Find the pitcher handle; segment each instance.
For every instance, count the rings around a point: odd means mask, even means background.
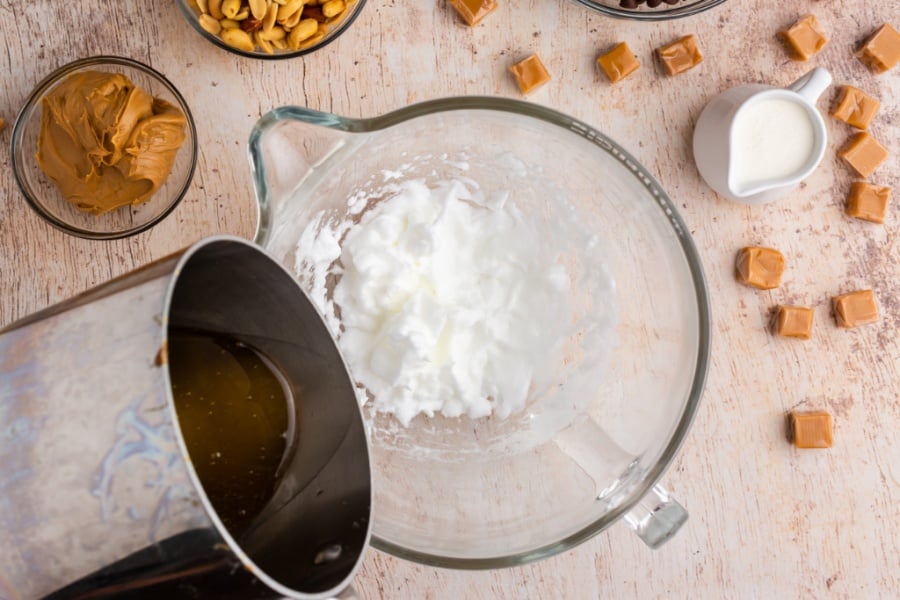
[[[658,548],[674,536],[688,518],[688,513],[662,486],[657,484],[651,489],[650,493],[646,496],[624,516],[625,522],[647,546],[653,549]]]
[[[832,83],[832,77],[830,73],[827,69],[821,67],[817,67],[804,75],[793,83],[789,85],[787,89],[795,92],[812,104],[815,104],[821,95]]]

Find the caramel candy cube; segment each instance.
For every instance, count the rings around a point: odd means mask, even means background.
[[[778,250],[762,247],[745,247],[740,250],[736,259],[736,266],[737,278],[741,283],[764,290],[780,287],[785,265],[784,257]]]
[[[819,52],[829,41],[825,33],[814,15],[808,15],[799,20],[786,30],[780,32],[791,56],[794,60],[803,61],[807,60]]]
[[[778,335],[786,337],[798,338],[807,340],[810,339],[813,322],[813,317],[814,313],[812,308],[799,306],[779,306],[777,314],[776,326],[775,330]]]
[[[474,27],[484,19],[489,14],[498,8],[495,0],[449,0],[449,2],[470,27]]]
[[[889,24],[885,23],[867,39],[863,43],[856,53],[857,58],[871,70],[877,73],[886,72],[900,62],[900,34]]]
[[[870,122],[878,110],[880,105],[879,101],[853,86],[845,85],[839,88],[839,93],[831,113],[832,116],[858,129],[868,129]]]
[[[611,82],[616,83],[636,70],[640,65],[636,58],[625,42],[620,42],[613,49],[597,58],[597,64],[605,73]]]
[[[833,427],[831,414],[823,411],[807,412],[792,411],[789,416],[790,426],[789,434],[796,448],[830,448],[833,443]]]
[[[853,182],[846,202],[845,213],[849,216],[880,224],[884,223],[886,216],[891,193],[891,187],[873,185],[865,182]]]
[[[698,65],[704,59],[699,49],[696,38],[692,33],[670,44],[657,49],[657,53],[668,75],[671,76],[682,73]]]
[[[838,152],[838,156],[842,158],[862,177],[868,177],[888,158],[888,152],[876,139],[867,132],[861,132],[851,137]]]
[[[527,94],[548,82],[551,79],[549,74],[537,55],[533,53],[531,56],[511,66],[509,70],[514,76],[520,89],[523,94]]]
[[[850,328],[872,323],[878,321],[878,313],[874,292],[870,289],[852,292],[834,297],[833,302],[836,324],[843,328]]]

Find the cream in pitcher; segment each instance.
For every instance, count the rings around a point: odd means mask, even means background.
[[[827,139],[824,121],[815,106],[816,100],[832,81],[826,69],[816,68],[785,89],[758,84],[745,85],[727,90],[711,100],[700,115],[694,133],[694,156],[701,175],[716,192],[731,200],[751,204],[758,204],[772,201],[782,196],[813,172],[823,157]]]
[[[730,180],[732,189],[739,192],[803,172],[814,153],[816,138],[815,128],[807,110],[794,101],[778,98],[766,98],[745,106],[736,117],[732,129],[732,153],[733,161]]]

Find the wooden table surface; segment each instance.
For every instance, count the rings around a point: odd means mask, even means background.
[[[585,120],[625,146],[658,178],[677,204],[694,235],[706,269],[714,315],[712,365],[702,405],[688,440],[663,480],[692,515],[684,529],[661,550],[651,551],[620,524],[575,549],[535,564],[497,571],[463,572],[424,567],[370,550],[355,583],[363,598],[896,598],[900,587],[900,345],[900,247],[894,244],[900,217],[896,199],[885,226],[851,220],[841,210],[852,176],[834,154],[852,130],[826,115],[830,144],[822,165],[795,193],[776,203],[751,208],[718,198],[700,179],[689,150],[693,125],[707,98],[728,87],[750,81],[786,85],[816,65],[830,69],[837,84],[850,83],[882,100],[871,130],[892,156],[869,180],[897,189],[900,179],[900,68],[874,76],[853,57],[853,45],[885,21],[900,28],[900,2],[853,0],[734,0],[696,17],[657,24],[611,20],[566,0],[501,0],[499,9],[473,30],[464,25],[444,0],[370,0],[355,25],[335,43],[308,57],[275,63],[242,59],[213,47],[193,32],[172,3],[105,0],[0,2],[0,115],[11,123],[34,85],[55,68],[75,59],[98,54],[122,55],[148,63],[171,78],[193,109],[199,133],[199,162],[192,189],[178,208],[152,231],[121,241],[95,242],[76,239],[51,228],[27,207],[13,179],[8,149],[0,152],[0,326],[217,232],[252,237],[256,216],[246,153],[247,136],[255,120],[271,108],[291,103],[350,116],[372,116],[421,100],[468,93],[520,97],[506,69],[513,62],[537,51],[553,76],[552,82],[528,99]],[[782,288],[762,293],[734,283],[732,262],[737,248],[753,243],[781,248],[790,265]],[[783,412],[795,407],[831,410],[835,419],[835,446],[829,450],[796,451],[783,439]],[[837,330],[830,315],[829,298],[836,293],[872,287],[882,309],[879,323],[854,330]],[[790,61],[775,33],[812,11],[832,38],[823,51],[805,64]],[[781,302],[815,306],[815,330],[811,341],[775,339],[765,328],[771,308]],[[652,60],[653,49],[689,32],[697,35],[706,60],[696,69],[671,79]],[[634,75],[615,85],[609,84],[593,63],[597,53],[625,39],[643,65]],[[818,104],[825,113],[834,94],[830,89]],[[0,136],[8,147],[10,126]]]

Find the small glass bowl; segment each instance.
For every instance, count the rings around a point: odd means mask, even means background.
[[[75,61],[58,69],[38,84],[17,117],[12,133],[11,148],[13,170],[17,183],[31,207],[53,226],[65,232],[82,238],[102,240],[123,238],[145,231],[163,219],[177,206],[190,186],[197,160],[197,134],[192,115],[183,97],[165,77],[150,67],[130,59],[110,56],[98,56]],[[122,207],[100,215],[89,214],[79,210],[65,199],[54,182],[48,178],[38,164],[37,155],[42,116],[42,98],[70,75],[86,71],[99,71],[123,74],[154,97],[164,99],[181,110],[187,121],[185,141],[179,150],[168,178],[152,197],[140,204]]]
[[[628,19],[646,21],[660,21],[692,16],[724,3],[727,0],[684,0],[677,4],[671,5],[664,2],[655,8],[649,8],[645,3],[633,9],[623,8],[620,4],[620,0],[573,0],[603,14],[614,17]]]
[[[245,57],[270,60],[274,60],[298,57],[315,51],[325,46],[336,39],[350,27],[357,17],[367,0],[345,0],[347,7],[339,19],[327,27],[327,31],[320,41],[310,46],[296,50],[283,50],[273,49],[272,55],[261,50],[245,51],[225,43],[219,35],[212,34],[201,26],[199,21],[200,13],[196,0],[177,0],[177,4],[182,14],[193,28],[202,36],[215,45],[234,54]]]

